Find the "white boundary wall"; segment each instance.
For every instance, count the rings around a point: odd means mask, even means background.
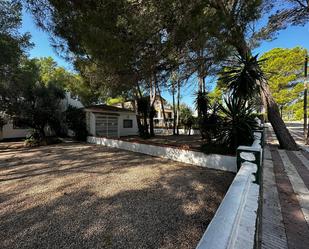
[[[160,135],[172,135],[173,133],[173,129],[171,128],[154,128],[154,130],[155,134]],[[200,131],[197,129],[191,129],[190,134],[191,135],[200,135]],[[179,134],[182,135],[189,135],[189,131],[184,129],[179,129]]]
[[[237,168],[236,163],[236,157],[223,155],[211,154],[208,155],[201,152],[192,151],[175,148],[144,144],[113,139],[97,137],[87,137],[87,142],[89,143],[101,145],[109,147],[117,148],[131,151],[150,155],[169,159],[181,162],[214,169],[227,171],[232,172],[236,172]]]
[[[259,184],[254,183],[255,177],[253,174],[257,172],[257,165],[249,162],[244,162],[237,174],[211,222],[208,226],[196,249],[253,249],[255,238],[256,222],[259,194]]]

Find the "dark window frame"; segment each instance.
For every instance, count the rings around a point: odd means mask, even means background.
[[[123,128],[133,128],[133,120],[131,119],[124,119],[123,122]],[[128,123],[129,121],[129,125]]]

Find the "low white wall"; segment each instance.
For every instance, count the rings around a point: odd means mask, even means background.
[[[154,128],[154,130],[155,134],[160,135],[172,135],[173,133],[173,129],[171,128],[165,129],[167,128]],[[191,135],[200,135],[200,131],[197,129],[191,129],[190,134]],[[182,135],[189,135],[189,131],[184,129],[179,129],[179,134]]]
[[[205,232],[196,249],[253,249],[256,226],[256,221],[258,205],[259,191],[259,185],[254,183],[255,179],[254,173],[257,173],[257,165],[249,162],[244,162],[237,174],[211,222],[208,226],[206,232]]]
[[[87,142],[100,145],[132,151],[159,157],[161,157],[181,162],[214,169],[227,171],[232,172],[236,172],[237,168],[236,163],[236,158],[232,156],[228,156],[213,154],[207,155],[201,152],[192,151],[180,149],[175,148],[144,144],[137,143],[105,138],[95,137],[88,137]]]

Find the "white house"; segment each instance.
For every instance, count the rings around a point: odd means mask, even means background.
[[[154,107],[156,111],[156,114],[154,118],[154,123],[156,127],[161,127],[165,126],[164,119],[164,114],[165,112],[165,116],[168,126],[172,126],[174,118],[174,113],[171,105],[162,97],[158,95],[156,95],[155,98]],[[164,111],[163,113],[162,104],[163,102]],[[161,102],[162,100],[162,103]]]
[[[115,138],[123,136],[134,135],[138,135],[138,128],[136,116],[135,112],[131,110],[107,105],[94,105],[83,108],[86,113],[86,119],[87,129],[89,133],[93,136],[102,137],[115,137]]]
[[[154,107],[156,111],[156,114],[154,118],[154,123],[155,127],[161,127],[165,126],[164,117],[164,113],[168,126],[172,126],[174,117],[174,113],[172,107],[167,101],[167,100],[162,97],[156,94],[154,102]],[[128,100],[128,101],[116,103],[112,105],[116,107],[129,109],[133,111],[134,109],[133,100]],[[164,111],[163,113],[162,102],[163,103]]]
[[[11,139],[24,138],[29,134],[31,133],[32,129],[23,125],[18,123],[17,121],[13,119],[9,119],[5,125],[2,128],[2,130],[0,126],[0,140],[7,139]],[[65,97],[61,102],[60,105],[61,110],[64,111],[68,108],[69,105],[79,108],[83,107],[82,103],[76,98],[71,96],[71,92],[66,92]]]

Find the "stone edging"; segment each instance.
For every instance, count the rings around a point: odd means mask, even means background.
[[[230,187],[211,222],[208,226],[196,249],[244,249],[242,248],[251,249],[254,247],[256,224],[259,194],[259,185],[255,183],[255,174],[257,171],[257,165],[249,162],[244,162],[233,181]]]
[[[114,139],[105,138],[99,137],[87,137],[87,142],[89,143],[101,145],[109,147],[117,148],[131,151],[150,155],[169,159],[181,162],[214,169],[227,171],[232,172],[236,172],[237,168],[236,163],[236,157],[223,155],[211,154],[208,155],[201,152],[180,149],[180,148],[165,147],[161,146],[145,144],[135,142],[131,142]]]

